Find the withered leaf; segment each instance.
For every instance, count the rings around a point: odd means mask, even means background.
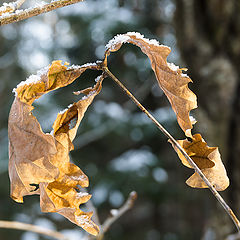
[[[218,148],[215,149],[215,150],[208,155],[209,159],[215,163],[215,166],[211,168],[202,169],[203,173],[210,182],[215,188],[218,191],[222,191],[226,189],[229,185],[229,179],[226,172],[225,168],[222,162],[220,153],[219,152]],[[208,188],[208,187],[205,183],[199,176],[196,172],[185,182],[190,186],[196,188]]]
[[[86,175],[82,172],[80,168],[70,162],[69,153],[73,148],[72,142],[76,134],[77,130],[86,110],[93,100],[96,95],[100,92],[102,85],[103,75],[86,97],[73,104],[63,112],[58,114],[57,118],[53,126],[53,134],[44,134],[39,123],[32,113],[33,108],[32,104],[35,99],[48,92],[58,88],[63,87],[71,83],[83,73],[86,69],[93,68],[97,69],[97,64],[89,64],[81,66],[76,66],[68,68],[59,61],[54,61],[52,65],[32,76],[27,80],[19,84],[15,90],[16,96],[11,109],[9,117],[9,173],[11,184],[11,197],[18,202],[23,202],[23,197],[27,195],[40,194],[41,206],[43,211],[57,212],[63,215],[92,234],[96,235],[98,231],[98,227],[91,221],[91,213],[84,213],[79,209],[79,205],[87,201],[91,196],[77,192],[78,186],[87,187],[89,183]],[[86,219],[86,224],[85,222],[76,219]],[[34,188],[39,184],[39,189]]]
[[[151,62],[151,65],[157,79],[159,85],[169,100],[173,109],[176,114],[178,123],[187,136],[191,136],[192,122],[189,116],[189,112],[193,109],[197,107],[196,95],[188,88],[188,83],[193,81],[186,75],[182,73],[182,69],[180,69],[173,64],[169,64],[167,61],[167,58],[171,51],[170,48],[159,44],[156,40],[149,40],[145,38],[139,33],[126,33],[128,34],[117,35],[114,39],[110,40],[106,47],[106,54],[116,51],[121,47],[123,43],[130,43],[140,47],[143,53],[147,55]]]
[[[187,139],[183,140],[178,140],[178,142],[192,159],[196,163],[203,173],[214,187],[215,187],[217,191],[222,191],[226,189],[229,185],[229,181],[224,165],[223,165],[219,151],[217,147],[208,147],[206,143],[200,134],[194,134],[191,142]],[[196,172],[185,182],[190,186],[194,188],[208,188],[208,187]],[[191,166],[180,152],[180,151],[176,149],[179,157],[184,165],[190,168],[192,168]]]
[[[67,218],[74,223],[80,226],[91,234],[96,235],[98,234],[99,230],[98,226],[91,220],[92,213],[85,213],[79,209],[79,205],[86,202],[90,199],[90,195],[77,192],[78,184],[82,187],[88,187],[88,177],[82,172],[80,168],[69,162],[69,157],[68,153],[74,148],[72,142],[75,137],[77,129],[83,117],[86,110],[94,98],[101,90],[101,84],[103,78],[89,91],[88,96],[75,103],[67,109],[63,113],[59,113],[53,125],[53,132],[56,142],[57,153],[52,157],[52,161],[55,166],[57,166],[60,171],[59,177],[54,182],[40,184],[40,198],[42,211],[47,212],[56,212]],[[72,121],[74,122],[72,126]]]

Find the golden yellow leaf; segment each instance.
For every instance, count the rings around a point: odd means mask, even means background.
[[[91,64],[93,65],[79,66],[80,67],[67,68],[67,66],[61,64],[62,60],[52,61],[52,65],[42,69],[35,75],[31,75],[26,81],[20,83],[15,90],[16,94],[21,102],[31,105],[33,102],[44,94],[50,91],[66,86],[70,84],[82,74],[85,70],[90,69],[98,69],[97,65]]]
[[[196,134],[192,136],[192,141],[186,140],[188,139],[182,140],[178,140],[178,142],[197,165],[201,169],[203,173],[214,187],[215,187],[217,191],[222,191],[226,189],[229,185],[229,180],[226,171],[222,162],[221,157],[219,151],[217,147],[208,147],[206,143],[200,134]],[[194,188],[206,188],[208,187],[197,173],[195,173],[185,182],[190,186]],[[193,168],[191,166],[177,148],[175,149],[179,157],[184,165],[190,168]]]
[[[82,172],[80,168],[70,162],[69,153],[73,148],[72,142],[75,137],[78,127],[88,107],[92,102],[95,96],[101,91],[103,76],[101,76],[93,88],[88,88],[88,95],[70,106],[64,111],[58,114],[57,118],[53,125],[53,134],[44,134],[39,123],[32,113],[33,107],[31,105],[35,99],[50,91],[67,85],[71,83],[83,73],[87,68],[97,68],[96,64],[90,64],[68,68],[59,61],[54,61],[51,65],[36,75],[31,77],[25,82],[19,84],[15,90],[16,97],[11,109],[9,117],[9,173],[11,184],[11,197],[18,202],[23,202],[23,197],[27,195],[40,194],[42,212],[57,212],[61,214],[90,233],[96,235],[100,229],[91,220],[91,213],[85,213],[79,209],[79,205],[86,202],[90,199],[90,195],[79,192],[78,186],[87,187],[89,184],[87,176]],[[40,186],[36,191],[36,185]]]
[[[151,61],[151,65],[157,79],[159,85],[167,97],[170,102],[173,109],[176,114],[178,123],[187,136],[191,137],[192,122],[189,116],[189,112],[193,109],[197,107],[196,95],[188,88],[188,83],[193,81],[186,75],[181,72],[186,69],[179,69],[176,65],[167,63],[167,58],[171,51],[170,48],[159,44],[156,40],[151,40],[144,38],[141,34],[137,33],[126,33],[128,34],[117,35],[114,39],[110,40],[106,47],[106,54],[116,51],[121,47],[123,43],[130,43],[135,45],[141,48],[142,52],[146,54]]]

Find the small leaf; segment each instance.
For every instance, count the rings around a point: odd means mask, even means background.
[[[188,83],[193,81],[186,75],[181,72],[187,69],[181,69],[173,64],[167,63],[167,58],[171,51],[169,47],[160,44],[155,40],[151,40],[144,38],[141,34],[137,33],[128,33],[126,34],[118,35],[110,41],[106,46],[106,54],[108,55],[112,52],[117,51],[121,47],[123,43],[131,43],[141,48],[142,52],[146,54],[151,61],[151,65],[157,79],[159,85],[167,97],[170,102],[173,109],[176,114],[178,123],[187,136],[191,137],[192,122],[189,116],[189,112],[193,109],[197,107],[196,95],[188,88]]]
[[[225,168],[222,162],[220,153],[219,152],[218,148],[216,148],[213,152],[208,155],[210,156],[208,156],[210,160],[214,161],[215,165],[215,166],[211,168],[207,168],[202,170],[203,173],[214,187],[215,187],[217,191],[222,191],[226,189],[229,185],[229,179],[226,172]],[[196,172],[185,182],[190,186],[196,188],[208,188],[208,187],[205,183],[199,176]]]
[[[178,140],[178,142],[184,149],[187,153],[198,166],[209,181],[215,187],[217,191],[222,191],[226,189],[229,185],[229,181],[224,165],[223,165],[219,151],[217,147],[208,147],[206,143],[200,134],[194,134],[191,142],[187,139],[183,140]],[[195,173],[185,182],[190,186],[194,188],[208,188],[208,187],[197,173]],[[177,148],[175,149],[179,157],[184,165],[190,168],[193,168],[191,166]]]

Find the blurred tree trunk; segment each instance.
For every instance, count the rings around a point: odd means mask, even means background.
[[[194,82],[194,92],[197,94],[199,107],[195,112],[198,122],[195,129],[201,132],[203,136],[210,146],[219,146],[222,158],[225,163],[231,183],[230,187],[224,194],[229,204],[240,218],[240,112],[240,13],[240,0],[234,0],[223,1],[215,0],[176,0],[175,25],[178,46],[180,50],[182,58],[186,63],[189,68],[189,74]],[[229,218],[222,215],[226,214],[218,208],[209,213],[209,220],[206,229],[212,229],[216,235],[214,239],[223,239],[228,234],[235,231],[234,227]]]

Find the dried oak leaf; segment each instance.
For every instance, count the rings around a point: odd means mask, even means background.
[[[31,105],[35,99],[50,91],[67,85],[71,83],[83,73],[88,68],[97,68],[97,64],[90,64],[68,68],[59,61],[54,61],[52,65],[42,70],[25,81],[19,84],[15,90],[16,96],[11,109],[9,117],[9,173],[11,184],[11,197],[18,202],[23,202],[23,196],[35,194],[40,194],[42,211],[55,211],[63,215],[96,236],[98,228],[90,219],[91,213],[83,213],[79,208],[79,204],[87,201],[91,196],[77,192],[78,184],[82,187],[88,187],[88,178],[78,167],[69,162],[69,153],[73,148],[72,142],[76,134],[77,129],[84,114],[94,98],[101,90],[102,77],[83,100],[74,103],[62,113],[58,114],[57,118],[53,126],[53,135],[43,133],[40,125],[36,118],[32,115],[33,106]],[[79,218],[85,218],[88,216],[86,223],[89,227],[84,226],[84,221],[73,221],[72,219]],[[49,208],[49,198],[54,207]],[[55,199],[49,192],[56,194]],[[60,204],[59,198],[61,198],[63,205]],[[36,185],[40,188],[36,191]]]
[[[71,106],[62,113],[59,113],[53,125],[53,132],[56,143],[57,152],[51,159],[52,163],[57,166],[60,172],[59,176],[54,182],[48,183],[40,183],[40,201],[42,212],[56,212],[67,218],[74,223],[80,226],[91,234],[96,235],[98,234],[99,230],[98,226],[93,222],[91,220],[92,213],[85,213],[79,209],[79,205],[88,201],[91,196],[77,191],[79,185],[82,187],[88,187],[88,177],[82,172],[80,168],[69,162],[69,151],[73,150],[73,146],[72,142],[75,137],[78,127],[88,107],[96,95],[100,92],[102,79],[97,82],[97,84],[89,91],[87,96]]]
[[[196,96],[188,87],[188,83],[193,81],[186,75],[181,72],[186,69],[180,69],[173,64],[167,62],[167,58],[171,51],[169,47],[160,44],[155,40],[151,40],[144,38],[141,34],[129,32],[129,33],[118,35],[110,41],[106,46],[106,54],[119,50],[123,43],[130,43],[140,47],[143,53],[147,55],[151,62],[151,66],[154,72],[160,87],[163,91],[167,97],[170,102],[173,109],[176,114],[178,123],[187,136],[191,136],[191,130],[194,123],[189,116],[189,112],[193,109],[197,107],[197,103]]]
[[[206,143],[200,134],[196,134],[192,136],[192,141],[188,141],[187,139],[183,140],[178,140],[178,142],[197,165],[201,169],[203,173],[214,187],[215,187],[217,191],[222,191],[226,189],[229,185],[229,180],[226,171],[222,162],[221,157],[219,151],[217,147],[208,147]],[[208,187],[196,172],[185,182],[190,186],[196,188],[208,188]],[[178,155],[184,165],[190,168],[192,168],[191,166],[184,157],[178,149],[176,149]]]

